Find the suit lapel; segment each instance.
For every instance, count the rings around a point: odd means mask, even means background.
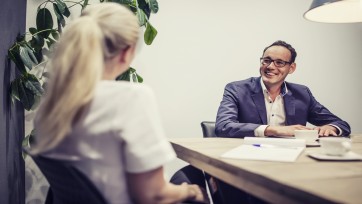
[[[264,97],[260,83],[260,77],[259,77],[254,80],[252,84],[252,89],[253,93],[251,96],[253,100],[258,112],[261,119],[262,123],[266,125],[267,123],[267,116],[265,104]]]
[[[285,112],[286,116],[286,125],[294,124],[293,119],[294,121],[295,115],[295,100],[290,91],[288,91],[288,93],[283,97],[284,101]]]

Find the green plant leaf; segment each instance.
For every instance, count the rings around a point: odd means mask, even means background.
[[[22,61],[27,68],[31,70],[33,65],[33,63],[30,57],[29,58],[29,54],[28,54],[26,46],[20,46],[20,51],[19,53]]]
[[[40,50],[35,50],[35,53],[34,53],[38,61],[38,62],[42,62],[44,56],[43,55],[43,49],[38,49]]]
[[[59,33],[55,30],[53,30],[52,33],[51,33],[54,39],[57,40],[59,39]]]
[[[143,10],[138,8],[137,7],[137,12],[136,14],[138,18],[139,24],[140,26],[144,26],[146,24],[147,20],[146,16]]]
[[[35,136],[35,132],[34,129],[33,129],[30,134],[26,135],[23,139],[22,144],[23,147],[30,147],[31,141],[33,140],[32,136],[33,137]]]
[[[64,28],[65,24],[65,20],[61,11],[60,10],[58,5],[54,3],[53,2],[53,6],[54,12],[58,20],[59,23],[60,21],[61,26],[63,26]]]
[[[39,63],[36,57],[35,56],[34,51],[30,45],[29,43],[24,44],[26,45],[26,49],[28,53],[30,58],[34,65],[37,65]]]
[[[147,19],[149,19],[151,11],[150,8],[149,4],[145,1],[147,0],[137,0],[138,4],[138,8],[142,10],[147,17]]]
[[[126,71],[116,78],[117,81],[130,81],[130,70],[128,70]]]
[[[64,13],[62,14],[68,18],[70,15],[71,14],[68,8],[69,7],[66,7]]]
[[[22,146],[25,147],[29,147],[29,142],[30,134],[26,136],[25,136],[22,141]]]
[[[143,83],[143,78],[137,73],[136,73],[138,81],[138,83]]]
[[[135,0],[106,0],[106,2],[113,2],[121,4],[128,5],[133,4],[133,1]]]
[[[30,91],[26,89],[24,82],[21,81],[19,84],[19,90],[18,88],[19,93],[20,101],[23,105],[25,109],[29,111],[33,105],[34,103],[34,95]]]
[[[132,2],[132,3],[127,4],[127,7],[136,15],[137,15],[137,11],[138,7],[137,8],[136,0],[135,0],[133,1]],[[124,5],[126,5],[125,3]]]
[[[37,30],[42,33],[38,33],[44,38],[47,38],[51,32],[50,29],[54,28],[53,27],[53,20],[50,11],[46,8],[40,8],[37,14],[36,20]],[[49,29],[49,31],[44,31],[42,30],[46,30]],[[41,32],[42,31],[44,32]]]
[[[65,8],[68,6],[62,1],[64,0],[55,0],[56,3],[52,3],[54,4],[58,7],[61,14],[63,14],[65,10]]]
[[[152,13],[157,13],[159,9],[159,6],[157,0],[148,0],[148,2],[147,2],[149,5],[150,9]]]
[[[42,36],[38,35],[34,35],[30,41],[29,40],[30,45],[35,51],[36,52],[42,51],[40,50],[43,48],[45,41],[44,43],[44,38]],[[38,58],[37,57],[38,61],[40,61],[42,60],[38,60],[40,59]]]
[[[26,67],[27,67],[31,70],[33,66],[38,64],[38,62],[35,56],[33,51],[28,43],[26,43],[22,46],[20,46],[20,52],[19,52],[21,59]]]
[[[132,5],[133,4],[133,0],[118,0],[118,3],[128,5]]]
[[[147,45],[151,45],[153,41],[157,35],[157,30],[148,22],[147,21],[146,28],[144,35],[144,41]]]
[[[33,145],[35,135],[36,135],[35,129],[33,129],[30,134],[27,135],[23,138],[22,143],[22,147],[25,148],[31,147],[32,143]],[[25,159],[27,155],[23,150],[22,153],[23,159]]]
[[[32,134],[30,134],[26,136],[25,136],[22,141],[22,147],[25,148],[30,147],[29,142],[30,136]],[[26,154],[23,150],[22,152],[22,156],[24,160],[27,156],[27,152]]]
[[[130,72],[128,72],[129,76],[132,72],[132,74],[136,74],[137,79],[138,83],[142,83],[143,82],[143,78],[136,72],[136,69],[135,69],[131,67],[130,67],[128,71]]]
[[[136,72],[136,69],[135,69],[131,67],[130,66],[128,70],[132,73]]]
[[[29,31],[33,36],[37,31],[37,29],[33,27],[31,27],[30,29],[29,27]]]
[[[128,67],[130,68],[115,79],[118,81],[130,81],[130,77],[131,73],[136,73],[137,78],[138,82],[138,83],[142,83],[143,82],[143,78],[139,75],[137,73],[135,69],[131,67]]]
[[[36,96],[42,96],[44,92],[43,88],[42,88],[41,84],[37,78],[33,75],[31,74],[27,74],[24,81],[25,87],[29,90]]]
[[[17,45],[12,48],[13,49],[8,50],[8,56],[10,60],[14,62],[18,70],[23,74],[25,74],[27,72],[24,64],[21,58],[20,57],[20,53],[19,49],[20,45]]]
[[[70,15],[70,12],[67,6],[64,2],[63,0],[55,0],[56,4],[59,9],[60,13],[67,17],[71,16]]]
[[[82,7],[82,10],[85,9],[88,4],[88,0],[84,0]]]
[[[25,81],[27,81],[26,77],[27,76],[23,75],[22,76],[18,78],[11,82],[11,94],[12,98],[13,98],[20,101],[23,105],[23,106],[26,110],[30,110],[34,103],[34,94],[29,90],[25,87]]]

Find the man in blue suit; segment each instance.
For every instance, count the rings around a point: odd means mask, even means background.
[[[288,74],[292,74],[296,68],[295,58],[297,54],[294,48],[284,41],[277,41],[264,49],[263,55],[260,59],[260,77],[253,77],[245,80],[233,82],[226,85],[222,101],[217,114],[215,133],[220,137],[228,137],[241,138],[247,136],[294,136],[294,130],[305,129],[313,129],[306,126],[307,122],[315,125],[314,129],[319,129],[319,136],[348,136],[351,132],[349,124],[342,120],[331,112],[314,98],[308,87],[302,85],[286,82],[285,81]]]
[[[349,124],[342,120],[331,112],[317,101],[306,86],[285,82],[287,75],[291,74],[295,71],[296,67],[295,59],[297,54],[294,48],[286,42],[281,41],[277,41],[264,49],[262,57],[260,59],[260,77],[253,77],[245,80],[233,82],[226,85],[222,101],[219,107],[216,120],[216,128],[215,132],[217,136],[222,137],[242,138],[246,136],[294,136],[294,130],[305,129],[313,129],[306,126],[307,122],[315,125],[314,129],[319,130],[319,136],[347,136],[351,133]],[[227,184],[220,181],[220,187],[227,195],[228,203],[241,203],[239,202],[258,204],[265,202]]]

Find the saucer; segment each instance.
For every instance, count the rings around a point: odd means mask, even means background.
[[[342,161],[356,161],[361,160],[362,162],[362,155],[355,153],[351,151],[347,153],[346,154],[341,156],[337,156],[327,155],[321,152],[312,152],[308,153],[309,156],[315,159],[319,160]]]
[[[306,142],[306,147],[320,147],[320,143],[316,141],[315,142],[307,143]]]

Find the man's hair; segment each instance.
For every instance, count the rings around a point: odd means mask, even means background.
[[[297,53],[293,47],[289,44],[283,41],[279,40],[273,43],[269,46],[264,49],[263,51],[263,55],[264,55],[265,51],[269,48],[273,46],[280,46],[284,47],[290,51],[291,55],[290,63],[294,63],[295,59],[296,59]]]

